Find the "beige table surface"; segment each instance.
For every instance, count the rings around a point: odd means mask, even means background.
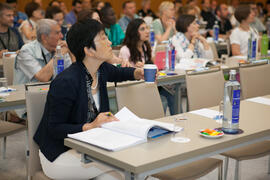
[[[234,135],[225,135],[221,138],[217,139],[207,139],[199,136],[199,130],[205,128],[216,128],[222,126],[213,120],[202,116],[189,113],[185,113],[188,119],[188,128],[187,126],[188,137],[192,140],[188,143],[177,143],[170,141],[171,134],[150,141],[147,143],[142,144],[119,151],[115,152],[110,152],[69,138],[65,139],[65,145],[86,154],[95,159],[110,165],[112,165],[124,170],[134,175],[135,179],[143,179],[143,177],[160,171],[210,156],[245,145],[270,138],[270,124],[269,120],[270,114],[270,106],[252,102],[242,101],[240,108],[240,128],[244,130],[244,134]],[[172,122],[172,117],[166,117],[158,120],[162,121]],[[212,109],[217,109],[217,107],[213,107]],[[270,95],[265,97],[270,98]]]
[[[4,102],[0,102],[0,112],[6,111],[8,110],[12,110],[25,107],[25,86],[23,85],[17,85],[13,86],[8,86],[17,90],[9,93],[10,95],[6,97],[4,97]]]

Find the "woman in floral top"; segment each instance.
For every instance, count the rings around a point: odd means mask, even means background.
[[[178,33],[172,37],[172,43],[174,46],[177,52],[177,58],[181,60],[181,58],[207,58],[211,59],[213,58],[213,54],[209,44],[207,42],[205,38],[199,34],[199,26],[196,22],[196,20],[195,16],[191,15],[182,15],[180,16],[179,16],[176,22],[176,29]]]

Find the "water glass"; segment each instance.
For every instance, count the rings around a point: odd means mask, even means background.
[[[3,78],[5,77],[1,78],[0,79],[0,87],[3,87],[8,88],[7,79],[8,78]]]
[[[174,125],[174,130],[178,131],[179,126],[183,128],[182,130],[178,132],[174,132],[171,137],[171,141],[179,143],[186,143],[190,141],[190,139],[188,137],[188,121],[186,116],[184,115],[179,115],[175,117],[174,117],[173,121]]]

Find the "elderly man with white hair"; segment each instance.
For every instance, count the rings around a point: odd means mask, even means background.
[[[65,61],[68,67],[71,63],[71,59],[69,55],[69,49],[68,49],[65,41],[61,41],[63,36],[61,32],[61,28],[56,21],[49,19],[43,19],[38,21],[37,34],[37,40],[34,41],[23,46],[20,51],[15,60],[14,78],[13,83],[16,84],[23,84],[31,82],[46,82],[51,80],[54,74],[53,67],[53,58],[57,45],[61,45],[62,53],[65,57]]]
[[[14,72],[14,76],[13,83],[16,84],[24,84],[32,82],[45,82],[49,81],[53,78],[54,74],[53,65],[53,59],[57,44],[61,46],[62,53],[65,59],[66,67],[72,64],[71,63],[70,52],[65,41],[62,41],[63,36],[61,32],[61,28],[56,21],[49,19],[43,19],[38,21],[37,30],[37,39],[23,46],[17,56],[15,60]],[[25,109],[21,109],[16,111],[21,118],[25,118]]]

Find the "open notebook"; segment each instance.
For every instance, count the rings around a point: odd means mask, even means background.
[[[175,128],[173,124],[169,123],[165,123],[157,121],[151,120],[142,119],[138,117],[125,107],[124,107],[115,115],[120,121],[111,122],[103,124],[101,128],[96,128],[86,131],[78,133],[72,134],[68,134],[68,137],[84,142],[91,144],[110,151],[115,151],[141,143],[147,142],[147,138],[153,138],[175,131],[179,131],[183,129],[180,127]]]

